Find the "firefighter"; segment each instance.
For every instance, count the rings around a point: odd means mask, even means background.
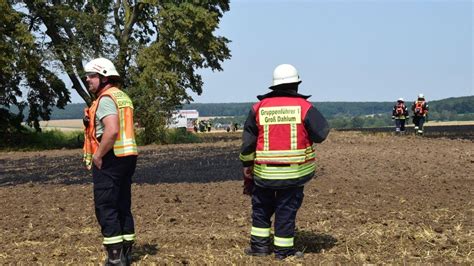
[[[103,242],[108,254],[105,265],[130,265],[132,248],[135,238],[134,222],[131,210],[131,184],[137,161],[137,147],[134,134],[133,109],[133,104],[130,98],[120,89],[120,77],[113,63],[106,58],[97,58],[85,64],[86,80],[89,92],[96,97],[91,106],[85,109],[84,123],[85,127],[84,160],[88,169],[92,169],[95,211],[96,217],[101,227]]]
[[[395,121],[396,129],[396,133],[404,133],[405,131],[405,123],[409,118],[408,108],[406,106],[403,98],[399,98],[393,108],[392,113],[392,117]]]
[[[419,135],[423,135],[424,131],[424,123],[427,122],[428,116],[428,112],[429,108],[426,100],[423,94],[419,94],[417,100],[413,103],[412,107],[413,115],[413,122],[415,126],[414,129],[416,134]]]
[[[259,256],[270,255],[272,250],[270,234],[271,226],[271,218],[274,213],[274,227],[273,250],[277,259],[284,259],[289,256],[303,257],[303,253],[295,250],[294,246],[295,224],[296,214],[302,203],[304,186],[315,174],[315,151],[312,143],[320,143],[325,140],[329,132],[328,122],[314,106],[306,100],[310,97],[298,93],[298,87],[301,81],[295,67],[286,63],[276,67],[273,73],[273,82],[270,93],[256,97],[261,101],[253,105],[246,120],[243,130],[243,143],[241,149],[240,159],[243,165],[243,171],[244,179],[253,179],[252,200],[252,226],[250,236],[250,246],[243,251],[248,255]]]

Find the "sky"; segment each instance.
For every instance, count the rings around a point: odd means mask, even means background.
[[[474,3],[469,0],[440,0],[436,1],[422,0],[336,0],[315,0],[311,1],[295,0],[231,0],[230,11],[225,13],[216,34],[231,39],[230,47],[232,58],[222,63],[223,71],[198,70],[204,80],[203,93],[199,96],[190,92],[196,103],[256,102],[256,96],[269,92],[273,70],[279,64],[287,63],[296,67],[302,81],[298,91],[303,94],[312,95],[309,101],[395,101],[402,96],[406,100],[414,100],[419,93],[423,93],[428,101],[454,97],[474,95],[473,57],[473,23]]]

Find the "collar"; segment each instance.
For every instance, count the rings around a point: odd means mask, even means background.
[[[311,97],[311,95],[303,95],[294,90],[275,90],[263,95],[259,95],[258,94],[257,99],[262,100],[266,98],[277,97],[296,97],[300,98],[307,99]]]

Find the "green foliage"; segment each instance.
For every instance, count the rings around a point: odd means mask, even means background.
[[[228,117],[218,117],[211,119],[210,120],[213,125],[220,124],[232,124],[236,123],[242,125],[245,123],[246,117],[247,116],[232,116]]]
[[[224,11],[228,10],[227,4],[223,1],[219,4],[205,4],[201,0],[201,4],[181,3],[165,3],[159,14],[157,30],[160,34],[159,38],[148,46],[143,48],[137,59],[137,73],[134,77],[130,93],[137,106],[136,112],[141,124],[145,125],[144,141],[148,143],[155,141],[163,142],[165,122],[171,117],[173,111],[180,107],[182,103],[188,103],[194,99],[186,93],[186,88],[200,95],[202,91],[203,82],[201,76],[195,73],[195,69],[208,67],[214,70],[222,70],[220,62],[231,57],[227,47],[228,39],[221,37],[215,37],[212,33],[217,29],[218,23],[222,14],[218,7]]]
[[[167,132],[164,145],[165,144],[169,144],[190,143],[197,143],[201,142],[201,140],[197,134],[188,131],[184,128],[178,128],[176,129],[169,129]]]
[[[474,113],[474,96],[467,96],[463,97],[449,98],[441,100],[428,102],[430,109],[430,113],[433,111],[438,111],[440,112],[445,111],[449,111],[454,113],[461,114]]]
[[[18,133],[19,134],[12,135],[7,139],[2,139],[0,142],[0,149],[5,150],[43,150],[69,148],[80,148],[83,144],[83,132],[81,131],[64,132],[59,130],[51,130],[40,132],[25,129]]]
[[[175,129],[164,129],[164,131],[159,133],[164,135],[156,139],[153,143],[160,144],[169,144],[192,143],[197,143],[201,142],[201,138],[192,132],[187,131],[185,128],[179,128]],[[142,145],[149,144],[148,140],[145,139],[147,136],[143,130],[137,130],[136,137],[137,145],[141,146]]]
[[[466,97],[450,98],[437,101],[429,102],[429,119],[433,121],[466,121],[473,120],[474,108],[474,96],[468,96]]]
[[[191,103],[183,106],[183,109],[188,110],[192,110],[194,109],[199,111],[199,116],[242,116],[246,117],[248,114],[251,108],[254,103]]]
[[[25,131],[24,127],[21,124],[24,117],[23,116],[22,112],[20,112],[16,114],[9,112],[9,110],[2,108],[0,108],[0,139],[6,143],[9,143],[11,139],[23,131]]]
[[[360,125],[360,119],[363,119],[363,127],[371,127],[392,126],[391,111],[394,103],[375,104],[375,107],[371,107],[372,103],[343,103],[339,102],[333,103],[315,103],[314,104],[323,114],[329,120],[331,128],[349,128],[353,126],[353,117],[358,116],[360,117],[354,120]],[[243,124],[253,103],[218,103],[214,104],[194,103],[183,105],[183,109],[194,109],[198,110],[201,116],[218,116],[210,121],[215,125],[218,123],[225,124],[236,123]],[[469,113],[474,103],[474,96],[451,98],[437,101],[429,102],[430,107],[429,118],[432,121],[470,121],[474,120],[474,113]],[[82,117],[82,109],[86,106],[83,104],[70,104],[63,110],[55,108],[51,118],[58,119],[70,119]],[[162,131],[153,131],[152,134],[160,134],[160,137],[152,137],[147,143],[153,142],[158,139],[164,139],[166,135],[164,130]],[[150,119],[158,119],[154,112],[159,112],[159,109],[149,111]],[[441,108],[453,108],[451,109],[439,109]],[[383,105],[386,109],[382,110]],[[18,113],[17,109],[14,113]],[[161,121],[157,123],[165,123]],[[27,107],[25,111],[27,114]]]
[[[58,75],[62,72],[66,74],[72,82],[74,88],[89,106],[92,100],[86,89],[82,62],[100,56],[112,59],[123,80],[125,91],[129,93],[134,102],[137,119],[145,129],[144,142],[164,141],[164,126],[172,111],[184,103],[188,103],[193,100],[188,94],[187,89],[201,95],[203,85],[202,78],[195,71],[201,68],[222,71],[221,62],[231,57],[227,45],[230,41],[224,37],[214,35],[223,13],[229,10],[229,0],[199,1],[59,1],[29,1],[1,1],[2,16],[0,22],[0,50],[1,54],[8,54],[11,58],[2,58],[2,83],[13,82],[10,90],[2,94],[9,99],[16,99],[22,93],[15,85],[26,79],[26,86],[36,89],[28,95],[29,111],[29,119],[38,130],[38,116],[45,120],[49,119],[49,106],[54,105],[61,108],[69,101],[69,95]],[[18,59],[27,74],[20,76],[16,67],[7,69],[18,54],[22,55],[23,49],[27,55]]]
[[[0,19],[0,108],[7,110],[14,106],[20,110],[20,114],[25,106],[29,107],[28,115],[26,120],[28,124],[39,130],[39,119],[49,120],[52,106],[63,108],[70,99],[70,95],[63,82],[47,67],[48,53],[44,53],[44,48],[42,43],[35,41],[35,35],[31,32],[34,27],[34,18],[18,11],[14,9],[12,3],[5,1],[0,1],[0,9],[2,12]],[[3,113],[9,117],[1,120],[0,127],[5,128],[18,127],[18,124],[8,124],[17,121],[14,116],[8,113]],[[3,133],[8,130],[2,129]]]
[[[329,124],[331,128],[363,128],[391,126],[394,122],[392,120],[390,115],[385,114],[383,115],[379,115],[357,116],[353,117],[349,116],[339,116],[332,118],[328,119]]]
[[[356,116],[352,118],[351,121],[350,126],[351,124],[351,128],[360,128],[364,126],[364,120],[363,118],[359,116]]]

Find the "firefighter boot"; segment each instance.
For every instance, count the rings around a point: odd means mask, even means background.
[[[264,249],[262,249],[258,250],[251,247],[249,247],[244,249],[244,253],[249,256],[256,256],[260,257],[267,256],[271,254],[271,252],[268,248]]]
[[[251,238],[250,243],[250,247],[244,249],[244,253],[249,256],[260,256],[260,257],[269,255],[273,252],[270,248],[271,244],[271,238],[269,237],[261,237],[252,235]]]
[[[300,251],[295,251],[295,250],[291,248],[292,249],[279,249],[275,250],[275,258],[279,260],[283,260],[287,258],[287,257],[291,257],[293,256],[298,259],[302,258],[304,257],[304,253]]]
[[[123,266],[127,265],[126,260],[123,253],[123,244],[121,243],[116,243],[118,244],[113,244],[105,245],[108,255],[104,265],[107,266],[111,266],[116,265]]]
[[[132,264],[132,248],[134,241],[124,241],[123,244],[123,250],[124,256],[126,260],[126,264],[127,266]]]

